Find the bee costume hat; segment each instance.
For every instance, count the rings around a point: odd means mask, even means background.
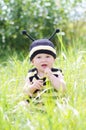
[[[57,28],[54,33],[53,33],[49,39],[42,39],[34,40],[30,35],[29,36],[25,30],[21,32],[23,33],[23,34],[27,36],[33,41],[31,45],[30,46],[30,61],[32,61],[32,60],[37,54],[44,53],[52,55],[55,59],[56,57],[56,51],[54,45],[50,40],[54,37],[55,34],[60,32],[59,28],[58,30]]]

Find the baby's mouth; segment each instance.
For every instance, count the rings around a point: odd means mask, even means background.
[[[48,67],[47,66],[47,64],[42,64],[41,66],[44,68]]]

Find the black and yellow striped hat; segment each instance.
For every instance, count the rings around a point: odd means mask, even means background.
[[[32,60],[37,54],[44,53],[52,55],[55,59],[56,57],[56,51],[54,47],[54,45],[50,40],[46,39],[41,39],[33,41],[30,47],[30,60]]]
[[[49,39],[42,39],[34,40],[31,36],[27,34],[25,30],[24,29],[23,34],[27,35],[33,42],[32,43],[30,46],[30,56],[29,54],[30,57],[31,62],[32,60],[37,54],[44,53],[52,55],[55,59],[56,57],[56,51],[53,43],[50,41],[56,33],[60,32],[59,28],[58,30],[57,28],[54,33],[53,33]]]

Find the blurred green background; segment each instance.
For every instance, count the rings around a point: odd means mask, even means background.
[[[11,53],[12,50],[17,50],[18,52],[23,51],[28,52],[29,46],[31,44],[31,40],[23,36],[21,32],[23,31],[21,30],[27,30],[27,31],[32,37],[36,39],[43,38],[49,38],[56,28],[60,28],[62,33],[63,32],[64,32],[64,36],[63,34],[62,36],[64,43],[67,47],[71,44],[76,44],[74,45],[78,46],[79,38],[81,43],[81,44],[85,45],[86,37],[85,35],[86,31],[86,1],[84,0],[28,0],[30,1],[26,0],[22,1],[23,0],[2,0],[0,3],[0,56],[2,56],[5,52],[7,50]],[[59,44],[58,37],[54,37],[53,41],[56,45],[57,48],[59,48]]]

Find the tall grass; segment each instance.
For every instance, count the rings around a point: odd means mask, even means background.
[[[13,56],[9,57],[7,60],[0,63],[0,130],[85,130],[86,128],[86,120],[85,122],[86,114],[85,116],[86,110],[86,59],[86,50],[83,46],[82,48],[80,45],[78,49],[75,45],[72,46],[71,45],[67,51],[63,45],[62,44],[61,52],[58,56],[55,63],[55,66],[62,69],[63,71],[67,86],[67,92],[63,96],[61,92],[56,93],[57,97],[54,99],[49,93],[41,94],[42,102],[44,103],[43,105],[39,104],[36,104],[36,100],[31,101],[29,105],[25,106],[18,104],[24,99],[22,90],[24,85],[24,81],[27,73],[28,71],[31,67],[30,63],[28,61],[28,56],[26,57],[21,56],[23,60],[19,60],[18,56],[20,56],[15,52]],[[53,92],[51,92],[51,95],[53,95]]]

